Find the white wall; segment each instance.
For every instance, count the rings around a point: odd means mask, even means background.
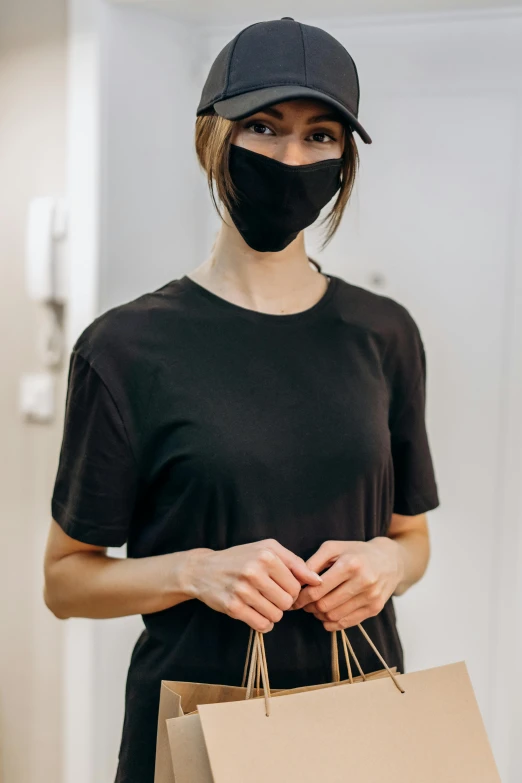
[[[25,229],[29,199],[42,195],[63,195],[65,188],[66,39],[66,0],[0,0],[0,272],[2,283],[0,290],[0,778],[3,783],[56,783],[61,775],[62,715],[59,693],[61,688],[63,627],[50,613],[43,602],[43,556],[49,524],[49,502],[61,437],[61,409],[65,388],[63,367],[57,370],[56,419],[43,425],[25,421],[19,409],[20,375],[43,370],[38,344],[45,322],[45,308],[27,297],[25,274]]]
[[[201,178],[197,177],[197,164],[193,140],[199,81],[199,53],[205,44],[197,28],[178,23],[171,17],[132,8],[105,5],[101,32],[102,50],[101,75],[101,222],[100,306],[102,310],[163,284],[195,265],[205,249],[201,241]]]
[[[520,220],[522,204],[522,17],[487,16],[483,18],[364,26],[329,27],[354,55],[362,78],[361,118],[375,142],[362,150],[362,169],[356,201],[324,256],[326,267],[355,282],[394,297],[408,306],[422,329],[428,356],[428,426],[440,487],[441,507],[429,515],[434,554],[426,578],[395,603],[409,670],[465,658],[494,748],[504,783],[514,783],[522,777],[519,712],[520,688],[510,683],[509,667],[517,652],[516,626],[522,614],[522,597],[516,579],[522,565],[522,510],[517,488],[522,474],[520,412],[514,399],[522,399],[521,369],[522,243]],[[385,278],[381,287],[371,285],[374,273]]]
[[[160,286],[195,266],[205,250],[201,226],[207,213],[201,209],[203,184],[198,172],[193,140],[199,81],[199,52],[205,43],[194,27],[176,22],[172,17],[137,9],[101,4],[98,33],[100,49],[99,80],[100,181],[98,206],[100,223],[98,311],[102,311]],[[132,648],[143,627],[141,618],[132,617],[92,625],[93,672],[97,685],[92,706],[94,720],[93,733],[92,775],[94,781],[113,781],[124,713],[124,687]]]
[[[306,20],[328,29],[345,44],[357,62],[362,90],[360,117],[375,143],[359,145],[362,167],[356,193],[336,236],[321,258],[316,251],[317,233],[308,231],[309,250],[322,261],[326,270],[394,297],[408,307],[420,325],[428,355],[428,425],[443,505],[429,515],[433,546],[432,562],[425,578],[396,603],[408,670],[466,659],[504,782],[517,783],[522,775],[522,753],[515,740],[520,734],[520,684],[511,682],[518,652],[514,618],[520,617],[521,511],[516,482],[522,470],[522,419],[516,402],[522,397],[522,288],[520,211],[522,204],[522,84],[522,16],[498,15],[416,18],[367,22]],[[199,264],[209,251],[217,221],[192,151],[195,110],[208,66],[221,47],[238,31],[238,27],[206,28],[203,35],[166,17],[134,9],[105,7],[97,34],[101,42],[101,269],[98,309],[104,309],[158,286]],[[138,618],[92,624],[93,675],[96,686],[93,708],[95,768],[85,783],[111,783],[122,719],[124,675],[132,645],[141,628]],[[198,46],[208,47],[203,69],[199,71],[194,56]],[[385,283],[376,289],[372,275],[381,274]]]

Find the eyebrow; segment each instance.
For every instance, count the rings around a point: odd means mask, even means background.
[[[333,113],[325,113],[318,115],[314,116],[307,119],[307,124],[311,124],[323,121],[328,121],[328,120],[340,123],[342,124],[339,116]],[[284,118],[284,115],[278,110],[272,107],[265,107],[264,109],[260,109],[259,112],[265,113],[273,116],[281,120]]]

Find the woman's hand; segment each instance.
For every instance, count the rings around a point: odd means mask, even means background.
[[[303,608],[314,615],[323,622],[324,628],[329,631],[339,630],[353,626],[379,613],[395,590],[402,578],[403,566],[399,545],[388,537],[379,537],[366,542],[356,541],[326,541],[305,564],[317,573],[329,569],[322,574],[323,585],[304,587],[292,608]]]
[[[216,610],[243,621],[256,630],[263,632],[270,631],[299,596],[302,585],[321,585],[322,579],[302,559],[271,538],[222,550],[195,550],[188,563],[185,592]]]

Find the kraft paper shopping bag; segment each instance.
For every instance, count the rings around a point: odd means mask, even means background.
[[[259,693],[260,659],[257,655],[258,648],[253,645],[254,636],[251,632],[245,664],[244,683],[247,683],[247,673],[251,671],[250,688],[186,682],[162,681],[161,686],[158,722],[155,779],[155,783],[209,783],[213,781],[200,720],[199,714],[190,714],[201,704],[230,702],[253,698]],[[275,696],[329,687],[340,683],[337,635],[332,633],[332,682],[288,690],[271,690],[271,696]],[[348,650],[352,647],[343,639],[343,647],[351,683],[388,676],[386,669],[364,674],[352,650],[352,654],[361,674],[356,677],[352,676]],[[254,671],[257,678],[257,685],[254,690]],[[397,671],[392,667],[391,672]]]
[[[263,650],[259,653],[266,698],[197,707],[210,767],[209,783],[286,783],[292,781],[315,783],[320,780],[338,783],[354,780],[358,783],[471,783],[501,783],[467,669],[464,661],[416,672],[362,682],[287,694],[270,695],[266,657]]]
[[[175,781],[172,763],[168,728],[167,723],[169,719],[183,717],[180,726],[192,726],[194,716],[186,714],[195,710],[198,704],[245,699],[246,689],[240,687],[184,682],[162,681],[161,685],[157,735],[155,774],[155,783],[179,783]],[[195,717],[199,727],[199,716]],[[193,778],[197,783],[198,778]]]

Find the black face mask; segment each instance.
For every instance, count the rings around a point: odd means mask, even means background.
[[[230,144],[229,170],[232,180],[239,193],[239,202],[234,202],[231,217],[238,230],[248,245],[259,252],[281,251],[295,239],[301,230],[315,222],[324,206],[330,201],[341,185],[342,158],[330,159],[304,165],[289,165],[237,145]]]

